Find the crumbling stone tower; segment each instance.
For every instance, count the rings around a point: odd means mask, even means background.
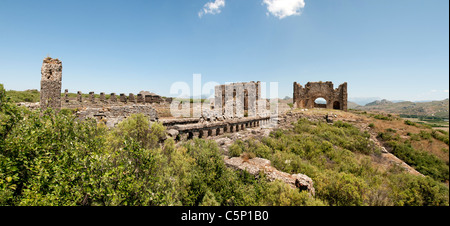
[[[48,57],[43,60],[43,64],[41,70],[41,78],[40,101],[40,107],[44,110],[48,108],[52,108],[55,110],[61,110],[61,100],[62,64],[60,60]]]

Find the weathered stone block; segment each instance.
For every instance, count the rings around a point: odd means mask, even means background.
[[[125,103],[127,102],[127,98],[124,93],[121,93],[120,96],[120,102]]]
[[[47,108],[52,108],[56,110],[61,109],[61,95],[62,67],[62,63],[57,59],[53,59],[49,57],[44,59],[41,69],[41,79],[40,102],[40,106],[43,111]]]

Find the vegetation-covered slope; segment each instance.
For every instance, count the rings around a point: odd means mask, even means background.
[[[8,97],[0,84],[0,205],[172,205],[314,205],[449,205],[448,188],[438,177],[430,176],[425,177],[411,175],[396,167],[385,169],[377,167],[378,148],[368,139],[369,134],[347,123],[339,122],[329,124],[302,119],[295,123],[293,129],[273,131],[269,137],[236,142],[229,151],[235,155],[246,152],[249,157],[260,156],[271,160],[274,167],[286,172],[306,174],[313,179],[316,192],[316,197],[292,188],[280,181],[268,182],[262,175],[257,179],[244,172],[231,170],[225,166],[222,154],[215,141],[198,139],[179,143],[165,137],[165,128],[157,122],[151,125],[143,115],[135,115],[124,121],[111,131],[95,121],[79,121],[67,110],[56,114],[50,111],[42,113],[15,106]]]

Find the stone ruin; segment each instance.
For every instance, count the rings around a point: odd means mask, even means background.
[[[201,116],[196,118],[168,118],[160,120],[157,111],[154,106],[165,106],[172,104],[173,98],[164,98],[156,94],[142,91],[136,95],[131,93],[127,96],[123,93],[106,95],[103,91],[97,97],[94,92],[89,92],[87,99],[79,90],[76,97],[70,97],[68,89],[64,91],[63,100],[61,100],[62,64],[58,59],[47,58],[44,59],[41,71],[41,94],[40,105],[41,109],[50,108],[58,110],[62,108],[77,109],[77,116],[82,119],[93,118],[100,122],[105,123],[108,127],[112,127],[133,114],[141,113],[147,116],[151,121],[160,121],[167,129],[168,135],[177,140],[185,140],[197,137],[204,138],[220,135],[224,133],[234,133],[255,127],[264,128],[278,122],[276,118],[272,118],[269,101],[261,98],[261,82],[235,83],[215,86],[215,97],[210,105],[205,107],[201,105]],[[294,82],[294,102],[297,107],[308,108],[317,107],[314,103],[315,98],[324,97],[327,101],[326,108],[331,108],[343,110],[347,110],[347,83],[342,84],[338,89],[334,90],[331,82],[323,83],[308,83],[304,88]],[[246,170],[256,177],[262,170],[269,180],[281,180],[295,188],[308,191],[314,195],[313,181],[308,176],[300,174],[289,174],[281,172],[270,166],[270,161],[258,158],[247,160],[240,158],[225,158],[226,165],[237,170]]]
[[[267,112],[267,100],[261,99],[261,81],[256,82],[252,81],[247,83],[234,83],[223,85],[215,86],[214,110],[215,109],[226,118],[241,118],[245,116],[251,117],[268,113]]]
[[[314,108],[318,108],[335,109],[340,110],[347,111],[347,101],[348,97],[347,88],[347,83],[341,84],[338,88],[334,89],[333,87],[333,83],[329,81],[325,82],[309,82],[303,87],[296,82],[294,82],[293,103],[295,108],[306,108],[310,109]],[[322,98],[326,100],[326,104],[318,104],[314,102],[319,98]]]
[[[113,126],[132,114],[143,113],[156,122],[159,118],[158,113],[162,109],[167,113],[173,100],[172,98],[165,98],[151,92],[143,91],[136,95],[131,93],[127,95],[123,93],[117,95],[116,93],[106,94],[102,91],[99,95],[92,92],[85,96],[81,91],[77,92],[76,97],[69,95],[69,90],[65,90],[61,96],[62,68],[61,61],[48,57],[44,59],[41,71],[41,93],[40,108],[44,109],[49,107],[58,110],[62,108],[77,109],[77,115],[81,118],[95,118],[109,126]],[[212,135],[201,131],[212,130],[236,131],[243,126],[250,127],[261,124],[267,125],[272,123],[269,101],[261,97],[261,81],[253,82],[235,83],[216,86],[214,97],[211,101],[210,105],[200,104],[200,115],[194,115],[194,120],[189,121],[184,118],[175,119],[171,124],[181,125],[179,133],[185,132],[191,138],[196,133]],[[334,89],[332,82],[309,82],[303,87],[295,81],[294,86],[294,106],[298,108],[308,108],[321,107],[331,109],[347,110],[347,82]],[[314,102],[317,98],[323,98],[328,102],[325,104],[318,104]],[[210,123],[220,122],[216,125]],[[213,132],[212,134],[219,134],[219,132]],[[197,107],[191,104],[191,108]]]
[[[61,95],[62,73],[62,64],[60,60],[48,57],[43,60],[41,71],[41,78],[40,101],[40,106],[43,111],[48,108],[52,108],[56,110],[61,110]]]
[[[122,92],[118,98],[114,92],[107,96],[103,92],[97,97],[94,92],[89,92],[87,98],[83,97],[83,93],[80,91],[77,92],[76,97],[70,97],[68,89],[65,89],[64,94],[61,94],[62,82],[62,64],[60,60],[48,57],[43,60],[43,64],[41,70],[41,80],[40,101],[39,105],[42,110],[49,108],[59,111],[62,108],[73,109],[77,109],[77,116],[82,119],[91,118],[95,118],[99,122],[105,123],[109,127],[113,127],[118,123],[133,114],[142,113],[147,116],[153,121],[158,121],[158,114],[152,104],[163,104],[172,100],[171,98],[163,98],[156,94],[143,91],[135,97],[135,95],[130,93],[128,96]]]

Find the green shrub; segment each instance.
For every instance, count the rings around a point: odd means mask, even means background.
[[[409,120],[405,120],[404,122],[406,125],[415,126],[416,126],[416,123],[413,122]]]
[[[32,90],[20,91],[8,90],[10,91],[6,91],[6,95],[8,95],[11,99],[11,101],[15,103],[22,102],[28,102],[35,103],[40,101],[40,94],[38,90]]]
[[[432,137],[443,142],[448,145],[449,145],[449,137],[448,132],[441,130],[433,130],[431,134]]]
[[[145,148],[153,148],[157,147],[159,143],[165,139],[165,130],[164,126],[160,123],[153,123],[150,125],[149,119],[145,115],[141,114],[135,114],[118,124],[117,126],[110,135],[108,142],[111,148],[115,149],[120,148],[123,143],[125,138],[131,138],[138,142]]]
[[[328,178],[323,179],[326,184],[318,187],[317,192],[317,196],[327,201],[329,205],[336,206],[360,206],[364,204],[364,199],[366,195],[368,188],[365,182],[351,174],[343,173],[339,173],[326,177]]]
[[[413,167],[420,172],[425,175],[427,175],[439,181],[445,182],[449,177],[449,169],[445,162],[437,157],[427,152],[414,149],[410,143],[403,143],[394,141],[390,141],[386,144],[392,148],[391,153]]]
[[[373,118],[383,120],[391,121],[393,120],[391,116],[391,115],[386,116],[384,115],[376,114],[378,115],[373,115]]]
[[[429,177],[419,177],[408,174],[395,174],[390,176],[391,182],[396,185],[392,187],[392,191],[390,194],[391,198],[393,201],[393,205],[404,206],[449,206],[448,195],[449,190],[445,185],[434,180]]]

